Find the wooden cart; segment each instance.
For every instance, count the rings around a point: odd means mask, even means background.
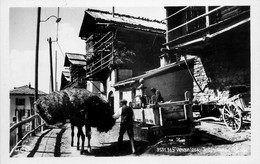
[[[235,95],[228,99],[227,103],[224,106],[222,110],[222,114],[223,120],[226,126],[231,130],[235,132],[238,132],[241,128],[243,121],[247,121],[251,122],[251,110],[250,97],[250,93],[241,93],[236,95]]]
[[[142,123],[141,129],[144,130],[147,136],[148,140],[152,142],[164,137],[184,137],[187,145],[190,143],[191,137],[195,131],[195,125],[193,117],[191,96],[188,90],[185,94],[185,100],[181,101],[170,102],[160,103],[158,105],[150,104],[147,108],[143,108],[135,110],[136,121]]]

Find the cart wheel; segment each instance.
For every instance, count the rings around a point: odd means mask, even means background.
[[[240,130],[242,123],[242,115],[240,110],[235,105],[231,103],[232,104],[228,104],[224,106],[223,113],[223,119],[225,124],[230,130],[234,132],[238,132]]]

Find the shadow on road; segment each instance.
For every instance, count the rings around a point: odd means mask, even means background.
[[[193,146],[200,145],[208,144],[219,145],[227,144],[231,144],[234,143],[230,141],[225,139],[211,134],[206,131],[202,130],[197,130],[195,134],[192,139],[192,144]]]
[[[33,149],[27,156],[28,157],[34,157],[34,156],[37,151],[44,136],[49,133],[52,129],[50,129],[48,130],[41,135],[38,139]]]
[[[96,156],[98,157],[119,156],[125,156],[130,155],[132,154],[130,141],[124,141],[120,150],[118,147],[118,146],[117,142],[106,143],[102,143],[105,145],[98,147],[93,146],[91,154],[86,151],[85,154],[86,155]],[[149,143],[145,141],[135,141],[135,147],[136,151],[135,155],[139,155],[143,153],[149,145]]]
[[[56,138],[55,146],[54,149],[54,153],[52,150],[51,152],[49,151],[43,150],[45,151],[40,151],[39,148],[43,138],[53,129],[49,129],[40,136],[35,144],[34,148],[33,148],[27,156],[28,157],[34,157],[36,153],[49,154],[54,154],[54,157],[60,157],[61,155],[61,142],[63,134],[66,130],[67,129],[63,128],[58,132],[56,137],[54,137],[48,136],[49,140],[51,138]],[[47,142],[46,144],[48,144]]]
[[[62,128],[58,134],[56,140],[56,142],[54,152],[54,157],[60,157],[61,155],[61,150],[60,152],[61,144],[62,136],[63,134],[66,130],[66,128]]]

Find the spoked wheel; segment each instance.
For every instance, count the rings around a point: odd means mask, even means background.
[[[223,118],[224,122],[228,128],[234,132],[238,132],[240,130],[242,123],[242,115],[240,110],[235,105],[231,103],[232,104],[228,104],[224,106],[223,114]]]

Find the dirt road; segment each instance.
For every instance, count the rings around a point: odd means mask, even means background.
[[[230,131],[223,123],[217,122],[201,122],[201,125],[196,127],[195,133],[192,139],[192,142],[190,146],[186,146],[184,138],[170,139],[163,139],[158,143],[150,147],[147,151],[142,154],[144,155],[164,155],[195,156],[250,156],[251,152],[251,130],[247,127],[243,127],[240,132],[236,133]]]
[[[73,147],[70,146],[71,136],[70,124],[63,125],[64,128],[48,129],[39,134],[35,137],[29,139],[28,142],[24,143],[20,151],[13,156],[14,158],[25,157],[71,157],[104,156],[160,156],[164,155],[169,156],[232,156],[249,156],[251,153],[251,130],[247,128],[243,128],[241,132],[235,133],[228,130],[225,126],[220,123],[212,122],[201,122],[201,125],[196,127],[196,131],[194,135],[190,146],[186,146],[184,138],[165,138],[152,145],[148,141],[142,140],[143,137],[136,133],[135,138],[135,145],[137,152],[135,155],[131,154],[130,142],[126,133],[124,137],[123,149],[119,150],[117,147],[117,141],[119,129],[119,124],[115,125],[112,130],[107,133],[98,133],[95,128],[92,128],[92,136],[91,141],[92,149],[91,153],[85,151],[85,154],[81,155],[80,151],[76,150],[76,144],[77,140],[75,135],[74,142],[75,142]],[[86,148],[87,143],[86,139],[85,148]]]

